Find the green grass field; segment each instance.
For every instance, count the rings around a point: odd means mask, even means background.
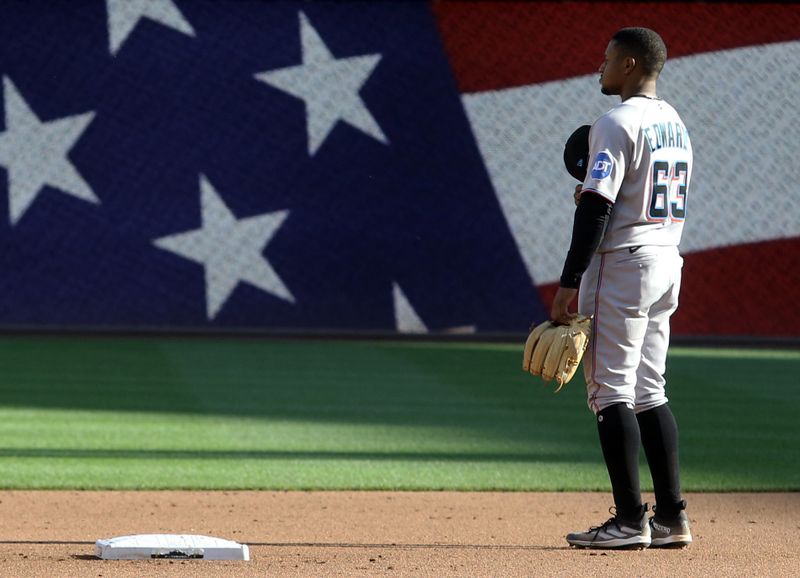
[[[325,489],[608,490],[608,482],[580,373],[558,396],[521,370],[521,345],[506,344],[173,338],[4,337],[0,343],[0,488],[128,489]],[[684,489],[689,491],[800,490],[800,386],[800,352],[734,349],[672,348],[668,364],[668,394],[680,426]],[[643,464],[642,482],[649,489],[650,478]]]

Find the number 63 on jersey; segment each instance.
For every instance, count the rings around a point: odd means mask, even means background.
[[[670,220],[675,221],[684,221],[686,214],[688,187],[689,164],[685,160],[681,160],[673,162],[664,160],[654,161],[652,168],[651,180],[652,184],[647,217],[648,221],[655,222]]]

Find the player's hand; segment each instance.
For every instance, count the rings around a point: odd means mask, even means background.
[[[579,203],[581,196],[582,184],[578,184],[575,188],[573,196],[574,196],[575,205],[577,206]]]
[[[554,298],[551,310],[551,320],[556,323],[561,324],[567,324],[578,314],[569,312],[569,307],[577,295],[578,289],[559,287]]]

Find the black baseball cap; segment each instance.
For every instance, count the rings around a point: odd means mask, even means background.
[[[583,125],[578,128],[570,135],[565,144],[563,159],[567,171],[572,176],[582,183],[585,180],[587,169],[589,153],[589,137],[590,125]]]

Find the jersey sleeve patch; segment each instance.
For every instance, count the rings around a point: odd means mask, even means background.
[[[612,157],[602,150],[597,155],[591,170],[591,178],[598,180],[606,178],[611,174],[613,166],[613,161]]]

